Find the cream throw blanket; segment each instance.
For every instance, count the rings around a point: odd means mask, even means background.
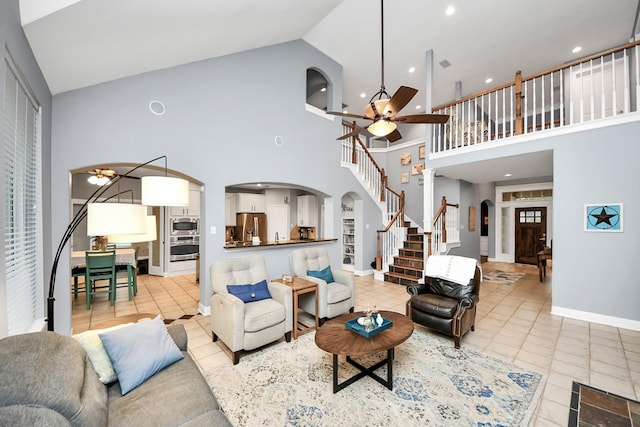
[[[442,255],[432,255],[427,260],[425,271],[425,276],[439,278],[451,281],[463,285],[467,285],[474,276],[476,267],[479,266],[476,259],[458,256]]]

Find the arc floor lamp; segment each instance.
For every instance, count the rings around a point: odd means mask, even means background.
[[[99,188],[91,195],[74,216],[65,231],[59,243],[53,262],[50,276],[47,303],[47,322],[49,331],[54,331],[54,295],[56,274],[59,261],[65,246],[80,223],[87,217],[87,227],[89,235],[139,235],[151,233],[147,228],[148,219],[146,212],[146,206],[188,206],[189,200],[189,184],[187,180],[167,176],[167,156],[161,156],[136,166],[124,174],[116,176],[107,184]],[[122,178],[133,178],[133,172],[160,159],[164,159],[164,176],[142,176],[141,181],[141,204],[119,203],[106,203],[121,193],[105,198],[105,193]]]

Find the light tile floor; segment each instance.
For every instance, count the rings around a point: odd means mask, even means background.
[[[539,282],[537,268],[529,265],[489,262],[482,265],[485,273],[496,270],[527,273],[513,285],[501,285],[485,282],[481,288],[475,332],[470,332],[462,339],[462,344],[505,361],[529,368],[546,375],[547,379],[543,396],[536,414],[535,426],[566,426],[568,422],[572,381],[576,381],[636,400],[640,400],[640,332],[550,315],[552,268],[548,268],[546,282]],[[84,293],[74,301],[72,323],[74,333],[82,332],[95,324],[121,316],[138,313],[160,313],[166,319],[179,319],[184,315],[197,314],[200,287],[195,282],[195,275],[172,277],[160,277],[143,275],[138,278],[138,294],[133,301],[127,301],[126,290],[119,290],[116,306],[110,306],[105,296],[100,296],[90,310],[86,309]],[[190,352],[205,374],[221,366],[231,365],[231,359],[224,344],[212,342],[208,316],[196,315],[187,320],[179,320],[188,331]],[[408,296],[404,286],[374,280],[372,276],[356,277],[356,310],[362,310],[368,305],[375,305],[379,308],[404,313]]]

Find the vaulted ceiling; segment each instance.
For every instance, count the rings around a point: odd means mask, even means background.
[[[353,112],[359,112],[380,86],[380,2],[376,0],[268,1],[258,0],[20,0],[23,27],[50,88],[54,94],[140,73],[298,39],[304,39],[340,63],[344,71],[343,103]],[[410,112],[425,101],[425,52],[433,49],[435,64],[433,106],[454,100],[456,82],[461,82],[463,95],[474,93],[512,80],[518,69],[526,76],[580,57],[628,42],[634,32],[638,0],[538,0],[534,1],[492,0],[387,0],[384,6],[385,84],[391,94],[402,84],[414,87],[420,91],[405,111]],[[455,12],[448,17],[445,13],[448,6],[455,6]],[[584,49],[575,55],[571,50],[578,45]],[[445,60],[452,65],[445,68],[437,64]]]
[[[360,113],[369,99],[380,87],[381,61],[380,0],[279,0],[275,1],[251,0],[20,0],[23,28],[51,91],[55,94],[128,76],[298,39],[303,39],[343,65],[343,102],[349,112]],[[428,50],[433,50],[434,64],[432,106],[455,100],[456,81],[461,85],[461,96],[479,92],[512,80],[519,69],[526,76],[630,41],[636,32],[638,0],[518,0],[387,0],[384,6],[385,85],[390,95],[401,85],[416,87],[420,92],[404,110],[406,114],[424,111],[426,78],[425,56]],[[525,168],[535,166],[531,176],[552,175],[552,154],[545,153],[534,163],[527,157],[504,159],[490,167],[483,163],[448,168],[449,177],[476,182],[505,180],[502,174],[486,176],[486,170],[497,171],[508,166]],[[450,16],[445,13],[450,5],[456,9]],[[582,51],[571,53],[575,46],[582,46]]]

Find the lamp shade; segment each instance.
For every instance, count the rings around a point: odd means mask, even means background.
[[[156,217],[152,215],[150,216],[146,216],[145,222],[146,224],[146,232],[138,234],[114,234],[108,235],[108,242],[116,244],[131,243],[146,242],[155,241],[157,238]]]
[[[142,234],[146,232],[146,222],[147,210],[146,206],[138,204],[118,203],[89,203],[87,206],[87,236],[108,236],[114,234]]]
[[[377,136],[385,136],[389,134],[394,131],[397,127],[396,123],[385,120],[379,120],[368,126],[367,130],[373,134]]]
[[[188,206],[189,202],[189,185],[188,181],[180,178],[161,176],[146,176],[141,178],[141,200],[143,205],[150,206]]]

